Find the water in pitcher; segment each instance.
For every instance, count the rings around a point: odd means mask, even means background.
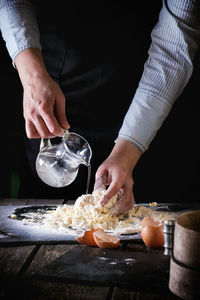
[[[38,174],[42,181],[49,185],[53,187],[63,187],[68,185],[72,183],[75,179],[77,175],[78,171],[77,163],[68,156],[66,152],[62,155],[62,154],[57,153],[56,148],[58,147],[54,146],[50,146],[52,147],[48,147],[48,152],[45,151],[40,153],[40,155],[37,159],[36,166]]]
[[[59,188],[60,187],[64,187],[72,183],[75,179],[78,173],[79,168],[80,164],[86,165],[88,168],[88,176],[87,180],[86,193],[88,193],[90,182],[91,168],[90,164],[90,160],[92,155],[92,151],[90,146],[86,140],[78,134],[70,132],[66,132],[62,139],[61,143],[52,145],[50,139],[41,139],[40,151],[38,154],[36,161],[36,168],[38,175],[42,181],[50,186]]]

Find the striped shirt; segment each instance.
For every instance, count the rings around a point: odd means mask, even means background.
[[[128,140],[132,142],[144,152],[149,146],[171,109],[175,101],[179,96],[188,82],[193,72],[193,61],[196,54],[200,47],[200,0],[163,0],[162,8],[159,15],[159,19],[152,31],[151,36],[151,44],[148,53],[148,58],[144,65],[144,70],[140,81],[130,106],[126,114],[118,136]],[[0,28],[13,64],[16,55],[25,49],[34,47],[41,49],[39,38],[39,31],[34,9],[30,1],[26,0],[0,0]]]

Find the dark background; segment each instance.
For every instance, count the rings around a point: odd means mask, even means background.
[[[193,75],[182,94],[176,102],[172,110],[150,146],[139,162],[134,172],[134,191],[136,202],[150,202],[154,201],[163,202],[195,202],[199,201],[198,191],[199,145],[199,107],[198,103],[199,99],[200,67],[200,55],[198,55],[195,60]],[[23,140],[24,136],[24,122],[22,108],[22,91],[17,72],[13,66],[2,39],[0,39],[0,76],[1,98],[0,122],[1,134],[1,152],[0,187],[0,197],[18,197],[18,191],[20,183],[20,177],[22,173],[27,171]],[[158,13],[160,6],[160,1],[157,1],[157,7],[154,8],[154,14],[148,19],[144,17],[144,28],[146,39],[143,45],[143,51],[138,54],[138,72],[142,74],[143,64],[147,57],[147,52],[150,42],[150,32],[157,19]]]

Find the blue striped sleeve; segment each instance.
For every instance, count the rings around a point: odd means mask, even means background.
[[[34,7],[30,1],[26,0],[0,0],[0,27],[3,39],[5,40],[7,49],[12,60],[14,65],[14,60],[17,54],[23,50],[30,48],[37,48],[41,49],[39,38],[39,30],[37,25],[37,21],[35,15],[35,11]]]
[[[192,75],[193,69],[193,60],[200,46],[200,1],[196,0],[165,0],[160,13],[158,22],[152,31],[151,36],[152,40],[148,54],[148,58],[144,66],[144,71],[133,99],[128,111],[125,116],[122,126],[119,132],[119,136],[133,142],[139,148],[143,151],[147,150],[150,144],[169,113],[175,101],[181,93]]]

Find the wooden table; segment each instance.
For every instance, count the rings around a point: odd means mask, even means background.
[[[21,300],[24,299],[28,300],[35,299],[50,299],[54,300],[71,299],[79,299],[90,300],[97,299],[101,300],[134,299],[180,299],[168,291],[165,295],[140,291],[112,286],[107,286],[105,281],[105,286],[83,285],[72,283],[56,282],[40,280],[32,276],[32,272],[46,265],[63,254],[77,246],[77,244],[60,244],[50,244],[22,245],[14,246],[8,245],[0,247],[0,293],[1,299],[13,299],[17,297]],[[0,199],[0,205],[23,205],[60,204],[64,202],[61,200],[46,200],[4,199]],[[151,249],[142,243],[126,242],[122,242],[120,245],[120,249],[124,251],[141,251],[145,253],[143,254],[152,252],[157,253],[163,253],[163,249],[159,250]]]

